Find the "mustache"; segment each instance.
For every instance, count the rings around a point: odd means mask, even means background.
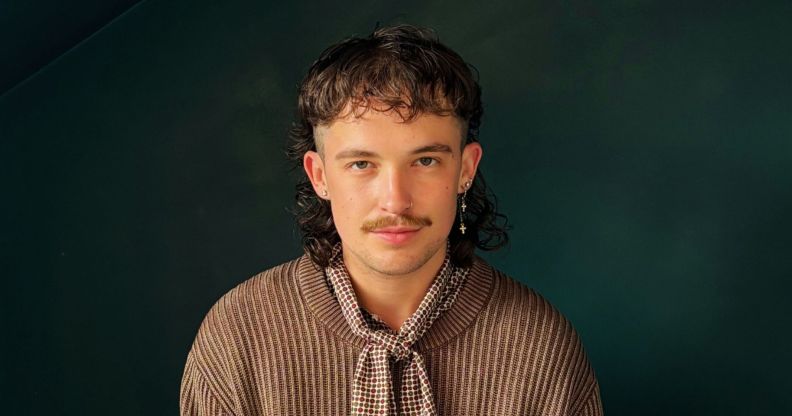
[[[408,215],[402,215],[395,217],[382,217],[372,220],[365,221],[360,228],[367,233],[381,228],[393,226],[432,226],[432,221],[427,217],[419,217]]]

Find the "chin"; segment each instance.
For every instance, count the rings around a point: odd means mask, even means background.
[[[402,258],[392,261],[384,260],[369,265],[372,269],[383,275],[395,276],[408,274],[420,269],[426,262],[412,261]]]
[[[369,251],[368,261],[364,260],[370,268],[384,275],[404,275],[417,271],[433,258],[439,250],[444,250],[444,245],[442,241],[439,245],[437,244],[417,250],[402,250],[390,251],[378,253]]]

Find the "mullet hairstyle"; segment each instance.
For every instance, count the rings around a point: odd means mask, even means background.
[[[327,48],[311,66],[299,89],[297,115],[289,134],[290,138],[287,154],[295,169],[302,170],[304,153],[317,150],[314,127],[328,124],[347,115],[341,113],[348,107],[356,118],[368,111],[396,111],[406,123],[425,113],[459,117],[467,131],[461,139],[462,147],[477,140],[483,109],[480,97],[481,89],[469,65],[456,53],[441,43],[432,31],[407,25],[379,28],[366,38],[353,37]],[[465,199],[467,207],[464,217],[467,233],[459,232],[459,209],[449,236],[451,260],[458,266],[468,267],[473,264],[475,248],[489,251],[499,249],[508,242],[507,218],[496,211],[496,199],[487,187],[479,169]],[[340,239],[333,221],[330,202],[317,196],[307,176],[303,174],[297,184],[295,215],[301,232],[304,250],[316,265],[327,268],[334,247]]]

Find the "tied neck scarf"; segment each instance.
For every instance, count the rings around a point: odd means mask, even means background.
[[[359,305],[341,254],[341,244],[335,247],[329,266],[325,270],[339,302],[344,316],[354,333],[368,341],[359,356],[354,375],[350,415],[354,416],[375,415],[397,415],[397,410],[390,368],[390,359],[406,362],[401,379],[399,415],[436,416],[436,408],[423,356],[412,348],[413,344],[420,339],[442,312],[451,307],[467,276],[469,269],[456,267],[451,263],[447,247],[444,263],[416,311],[405,321],[397,333],[364,311]]]

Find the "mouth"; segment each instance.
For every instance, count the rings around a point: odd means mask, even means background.
[[[390,244],[401,244],[405,243],[414,237],[422,228],[396,226],[394,227],[383,227],[371,231],[372,234]]]

